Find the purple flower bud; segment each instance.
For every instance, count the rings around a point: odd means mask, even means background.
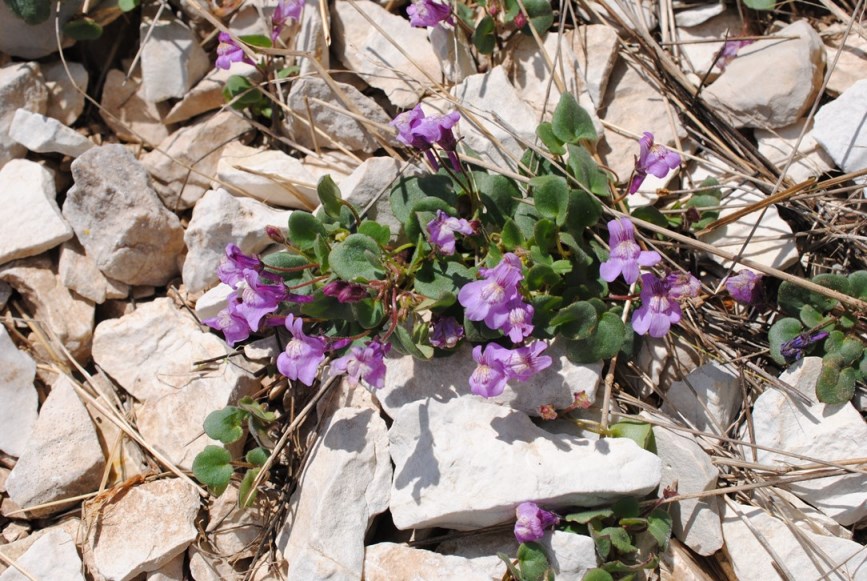
[[[644,132],[643,137],[639,140],[640,152],[630,184],[628,194],[636,193],[648,174],[661,178],[665,177],[669,171],[677,168],[681,162],[679,154],[670,150],[661,144],[654,144],[654,135],[648,132]]]
[[[546,355],[542,355],[543,351],[547,348],[547,344],[543,341],[535,341],[527,346],[518,348],[510,351],[508,356],[505,361],[505,370],[510,379],[513,378],[524,382],[537,373],[551,366],[553,361],[551,357]]]
[[[505,365],[506,359],[509,355],[509,351],[494,343],[490,343],[483,349],[480,344],[473,349],[473,359],[477,362],[477,367],[470,376],[469,381],[472,393],[486,397],[494,397],[503,393],[507,380]]]
[[[453,349],[464,336],[465,332],[463,327],[457,321],[454,317],[440,317],[433,321],[429,337],[429,341],[432,346],[443,349]]]
[[[556,525],[560,520],[559,516],[553,513],[542,509],[534,503],[530,502],[524,502],[519,505],[516,510],[516,516],[517,520],[514,529],[514,533],[516,538],[519,543],[533,542],[541,539],[546,528]]]
[[[240,303],[240,298],[234,293],[230,293],[227,297],[227,307],[220,311],[215,317],[203,320],[202,322],[210,327],[220,331],[224,334],[225,339],[229,346],[233,346],[237,343],[247,339],[250,335],[252,331],[244,316],[239,313],[237,308]]]
[[[244,281],[244,270],[250,270],[261,272],[263,265],[257,257],[245,255],[238,246],[234,244],[230,244],[226,246],[225,255],[217,269],[216,273],[219,279],[224,283],[234,288],[240,283]]]
[[[632,284],[639,278],[639,266],[649,267],[656,264],[661,260],[661,256],[655,251],[642,251],[634,238],[635,234],[634,227],[630,220],[623,218],[619,218],[608,222],[610,254],[609,259],[600,265],[600,277],[607,282],[613,282],[618,275],[622,275],[627,284]]]
[[[249,64],[253,64],[252,60],[247,57],[240,45],[227,33],[221,31],[218,36],[219,44],[216,50],[217,54],[217,58],[215,64],[217,68],[226,70],[230,69],[232,63],[239,62],[245,62]]]
[[[639,335],[649,334],[653,337],[659,338],[664,336],[669,331],[671,324],[675,324],[680,321],[682,314],[679,304],[669,294],[669,289],[665,282],[652,274],[641,275],[642,285],[640,296],[642,302],[641,307],[634,312],[632,318],[632,328]]]
[[[414,27],[433,27],[442,22],[454,23],[451,13],[451,7],[447,4],[442,4],[433,0],[416,0],[407,9],[407,13],[410,18],[410,24]]]
[[[317,374],[319,366],[325,358],[327,343],[323,337],[309,337],[303,331],[303,320],[291,314],[286,317],[285,325],[293,337],[286,346],[284,352],[277,357],[277,367],[280,373],[292,380],[297,380],[308,386],[312,386]]]
[[[286,240],[285,236],[279,227],[268,225],[265,228],[266,235],[273,241],[279,244],[285,244]]]
[[[785,342],[781,346],[780,351],[784,358],[789,361],[797,361],[804,357],[806,350],[812,345],[827,338],[830,334],[826,331],[819,331],[811,333],[809,332],[802,333],[790,340]]]
[[[475,228],[473,224],[465,219],[461,219],[450,216],[441,210],[437,210],[436,217],[427,224],[427,228],[428,238],[432,246],[444,255],[453,255],[455,252],[455,246],[456,242],[455,231],[467,236],[475,234]]]
[[[362,285],[339,280],[335,280],[328,283],[323,287],[322,291],[326,296],[335,297],[341,303],[353,303],[361,301],[369,296],[367,289]]]
[[[331,375],[347,374],[351,384],[356,385],[362,380],[372,387],[378,389],[383,387],[386,370],[383,357],[390,351],[391,344],[382,344],[377,338],[370,341],[361,347],[352,347],[349,353],[331,363]]]
[[[523,28],[528,22],[527,16],[523,12],[519,12],[515,17],[513,21],[517,29]]]
[[[673,299],[678,300],[697,297],[701,289],[701,282],[690,273],[679,272],[675,272],[666,276],[664,283],[668,290],[668,296]]]
[[[727,290],[734,300],[742,304],[749,305],[753,305],[763,302],[763,297],[762,276],[746,269],[741,271],[737,274],[726,279],[725,286]]]

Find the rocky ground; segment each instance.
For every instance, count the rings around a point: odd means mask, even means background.
[[[867,38],[854,2],[784,3],[774,12],[747,11],[740,3],[615,0],[556,4],[556,22],[544,39],[510,34],[492,56],[477,54],[460,30],[411,28],[402,5],[361,0],[308,1],[299,24],[284,31],[301,76],[269,88],[286,106],[272,122],[226,106],[223,88],[231,72],[261,82],[254,68],[238,62],[228,71],[213,68],[217,26],[234,34],[267,34],[271,1],[217,5],[185,0],[163,5],[150,2],[122,15],[111,5],[86,8],[105,25],[100,39],[57,46],[54,21],[27,27],[0,3],[0,305],[0,499],[0,579],[72,580],[267,579],[503,579],[508,572],[497,552],[515,556],[514,507],[529,499],[543,500],[548,509],[609,504],[624,496],[661,500],[672,516],[674,537],[649,579],[867,579],[867,476],[864,461],[866,394],[860,385],[851,403],[827,406],[815,398],[822,360],[810,356],[786,369],[766,358],[767,330],[775,314],[709,299],[733,262],[749,261],[772,279],[865,269],[863,177],[867,162]],[[395,139],[389,120],[422,100],[431,108],[461,110],[460,138],[487,166],[509,172],[565,89],[577,96],[601,134],[599,158],[625,182],[634,166],[638,139],[645,130],[682,155],[683,165],[664,179],[650,177],[629,203],[676,213],[678,200],[711,176],[724,187],[719,216],[731,222],[685,240],[657,239],[657,249],[701,275],[706,294],[689,305],[683,324],[665,340],[643,339],[635,360],[576,365],[555,349],[552,368],[488,401],[468,393],[466,379],[475,366],[467,348],[453,357],[426,362],[391,356],[385,388],[374,392],[334,381],[314,389],[289,384],[273,367],[280,339],[273,335],[234,349],[201,322],[220,311],[229,290],[214,273],[229,242],[249,253],[265,253],[274,243],[264,227],[284,229],[291,211],[315,209],[317,180],[330,174],[345,196],[385,225],[396,226],[384,194],[399,175],[428,170]],[[192,461],[210,441],[201,428],[207,414],[251,395],[278,413],[272,434],[279,447],[254,509],[238,509],[239,480],[217,499],[191,476]],[[602,439],[563,420],[541,421],[540,406],[568,407],[581,392],[592,405],[581,417],[639,417],[653,426],[656,455],[624,439]],[[580,579],[600,562],[591,538],[559,530],[542,538],[557,579]],[[721,71],[717,58],[728,35],[752,38]],[[83,8],[78,0],[61,4],[61,20]]]

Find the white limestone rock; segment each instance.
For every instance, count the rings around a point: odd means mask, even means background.
[[[461,83],[466,77],[478,72],[465,36],[461,34],[456,34],[453,28],[440,25],[428,29],[429,40],[440,65],[445,80],[451,83]]]
[[[645,398],[657,389],[664,394],[668,391],[673,381],[681,380],[689,373],[698,367],[702,359],[701,354],[685,340],[677,336],[669,336],[665,338],[655,338],[648,336],[643,337],[637,359],[637,366],[646,377],[637,377],[631,382],[641,398]]]
[[[593,103],[598,108],[603,102],[609,78],[617,60],[619,44],[617,32],[614,28],[603,24],[581,26],[570,31],[564,32],[564,39],[576,57],[577,65]]]
[[[210,71],[176,103],[172,107],[163,121],[168,124],[180,123],[204,113],[222,108],[227,103],[222,92],[230,76],[238,75],[246,77],[254,84],[261,80],[261,76],[253,65],[242,62],[233,63],[230,70],[215,68]]]
[[[725,11],[725,3],[721,1],[718,2],[708,3],[704,5],[699,5],[694,8],[686,8],[675,13],[675,19],[678,29],[686,27],[694,27],[707,21],[712,18],[721,14]]]
[[[412,403],[399,408],[389,432],[389,449],[395,465],[395,478],[392,486],[390,508],[395,525],[401,530],[434,526],[466,530],[493,525],[513,519],[516,506],[529,499],[554,510],[568,506],[592,506],[610,502],[623,496],[642,496],[658,486],[661,467],[659,459],[627,439],[590,440],[562,434],[551,434],[534,425],[526,414],[481,400],[461,397],[443,402],[432,399]]]
[[[0,67],[0,168],[12,159],[25,156],[26,148],[13,139],[9,134],[13,118],[18,109],[23,108],[35,113],[43,114],[46,110],[48,99],[48,92],[38,63],[15,63]],[[27,28],[11,17],[19,28]]]
[[[249,122],[234,111],[222,111],[206,119],[180,129],[159,144],[159,150],[151,151],[142,157],[142,163],[154,179],[153,186],[167,208],[175,211],[187,209],[193,206],[210,187],[212,176],[216,173],[217,165],[224,147],[239,138],[252,128]],[[192,171],[180,163],[193,168]]]
[[[742,400],[742,393],[738,376],[734,371],[715,362],[711,362],[700,367],[689,373],[684,380],[672,382],[661,410],[668,416],[682,421],[697,430],[722,435],[727,434],[727,429],[735,418]]]
[[[184,566],[186,555],[182,553],[158,569],[147,573],[144,581],[185,581]]]
[[[839,50],[840,54],[835,67],[832,71],[825,90],[832,96],[839,96],[857,82],[867,77],[867,40],[863,39],[854,29],[847,37],[844,33],[845,24],[838,29],[839,34],[828,36],[823,35],[825,42],[826,61],[830,67]],[[831,33],[834,27],[826,31],[826,33]]]
[[[64,375],[53,383],[51,392],[42,406],[30,440],[7,480],[7,490],[11,499],[22,508],[26,508],[91,492],[99,487],[105,463],[105,459],[91,419],[69,379]],[[33,516],[43,516],[63,510],[69,506],[63,504],[32,511]]]
[[[454,580],[469,581],[498,581],[502,579],[505,568],[504,564],[496,555],[474,558],[446,555],[431,551],[414,548],[394,543],[383,542],[366,547],[364,558],[364,581],[393,581],[397,579],[413,580],[446,581]]]
[[[98,573],[109,581],[129,581],[144,573],[158,570],[182,554],[197,536],[195,520],[199,511],[199,494],[190,485],[178,479],[163,479],[135,486],[116,500],[103,506],[96,524],[89,529],[88,541]]]
[[[92,259],[88,257],[84,249],[74,238],[65,242],[61,247],[58,268],[60,277],[64,286],[96,304],[102,304],[108,299],[122,299],[127,297],[129,292],[129,285],[105,277]]]
[[[722,525],[728,555],[734,567],[734,571],[739,579],[779,579],[780,575],[774,565],[775,558],[766,547],[770,547],[780,560],[776,564],[783,567],[787,577],[793,579],[863,580],[867,569],[867,549],[857,542],[801,531],[797,536],[785,522],[770,515],[759,508],[734,503],[725,507]],[[756,533],[762,536],[764,545],[756,537]]]
[[[386,359],[387,370],[384,388],[376,390],[375,395],[387,414],[393,418],[407,405],[432,398],[442,402],[458,398],[467,398],[478,402],[479,396],[471,394],[468,379],[477,366],[472,357],[472,346],[464,342],[452,356],[424,361],[408,356],[394,356]],[[544,353],[554,359],[551,366],[524,382],[514,381],[507,384],[502,394],[487,401],[515,409],[538,417],[540,405],[550,405],[557,409],[563,409],[574,403],[576,396],[581,395],[590,403],[594,402],[600,381],[602,364],[574,364],[566,358],[565,344],[556,342]]]
[[[539,543],[543,546],[556,579],[562,581],[582,581],[589,570],[597,567],[596,547],[594,541],[588,536],[554,530],[556,531],[547,531]]]
[[[55,22],[55,6],[50,6],[50,17],[41,23],[33,25],[27,25],[4,3],[0,8],[0,51],[8,55],[28,59],[37,59],[58,51],[58,44],[56,28],[62,31],[67,21],[81,11],[84,0],[74,0],[60,4],[57,22]],[[70,46],[75,42],[68,38],[64,38],[61,32],[61,46],[66,47]]]
[[[143,404],[137,414],[138,426],[143,436],[178,465],[189,468],[195,455],[207,445],[218,443],[203,435],[201,425],[210,412],[233,403],[251,391],[257,384],[251,375],[230,359],[217,359],[232,352],[218,336],[202,331],[196,321],[184,311],[179,309],[166,297],[143,304],[131,314],[99,324],[95,332],[93,353],[94,361],[126,390]],[[196,366],[196,361],[215,360],[206,366]]]
[[[142,22],[140,27],[142,80],[146,100],[155,103],[172,98],[181,98],[206,74],[211,67],[208,55],[201,47],[195,34],[181,21],[173,19],[169,21]]]
[[[388,455],[388,439],[385,423],[373,409],[346,408],[337,410],[322,429],[322,436],[314,445],[299,481],[300,485],[292,497],[287,520],[276,542],[289,564],[287,579],[361,579],[365,557],[364,538],[373,518],[387,509],[392,470]]]
[[[89,78],[88,70],[80,63],[67,61],[68,73],[62,62],[59,61],[41,65],[42,72],[48,92],[48,102],[45,114],[65,125],[70,126],[77,120],[83,111],[85,102],[84,95],[87,91]]]
[[[184,237],[188,252],[183,269],[183,280],[189,292],[195,293],[205,290],[217,282],[216,270],[225,254],[226,246],[230,243],[237,244],[245,254],[259,254],[274,243],[265,232],[265,226],[273,226],[285,233],[290,211],[275,210],[256,200],[235,197],[223,189],[215,189],[206,193],[195,207]]]
[[[838,168],[845,172],[854,172],[867,168],[867,125],[860,122],[867,113],[867,78],[856,82],[836,99],[820,107],[814,119],[813,137],[835,162]]]
[[[235,195],[253,198],[269,204],[285,208],[314,210],[319,204],[316,188],[318,179],[310,173],[301,161],[278,150],[261,150],[238,143],[230,143],[223,151],[217,166],[217,176],[212,186],[226,188]]]
[[[684,432],[675,432],[655,425],[653,431],[657,448],[657,453],[662,463],[662,477],[659,488],[661,498],[663,489],[676,482],[678,493],[687,494],[702,492],[716,488],[719,472],[709,457],[701,448],[694,437]],[[674,535],[695,552],[704,556],[711,555],[722,547],[723,541],[718,497],[713,496],[702,499],[694,499],[682,500],[672,505],[670,513],[672,517]]]
[[[136,143],[142,142],[151,146],[157,146],[167,138],[171,132],[166,120],[169,109],[168,103],[154,103],[147,101],[141,79],[137,74],[127,79],[125,73],[116,69],[111,69],[106,76],[100,103],[101,105],[100,114],[103,120],[121,141]]]
[[[620,2],[600,2],[592,0],[588,0],[587,5],[603,18],[610,22],[612,26],[620,27],[621,22],[626,28],[634,30],[646,30],[651,31],[655,29],[658,23],[658,3],[644,0],[624,0]]]
[[[301,145],[311,149],[315,147],[334,148],[339,144],[350,150],[371,153],[382,147],[381,142],[397,145],[391,133],[377,129],[372,125],[362,123],[358,119],[365,119],[382,126],[387,124],[392,120],[376,102],[351,85],[334,81],[341,93],[341,97],[324,79],[311,77],[294,81],[288,97],[288,105],[293,114],[287,128],[292,137]],[[312,118],[312,131],[310,124]]]
[[[326,33],[331,33],[323,22],[318,0],[305,0],[300,22],[300,28],[295,37],[294,50],[309,53],[311,58],[302,58],[299,63],[301,76],[306,76],[318,70],[311,62],[312,59],[316,60],[321,67],[327,70],[330,66],[330,53],[328,43],[326,39]]]
[[[806,20],[800,20],[780,29],[774,36],[799,38],[788,40],[778,39],[760,40],[739,50],[738,55],[726,68],[725,72],[702,93],[711,106],[721,107],[731,123],[737,127],[784,127],[797,121],[812,104],[823,82],[824,64],[824,49],[820,37]]]
[[[91,150],[74,161],[71,167],[75,184],[68,192],[63,208],[63,214],[72,226],[80,243],[105,275],[130,285],[162,286],[178,273],[178,259],[183,249],[183,232],[178,218],[163,206],[152,188],[146,172],[142,166],[126,148],[120,145],[105,145]]]
[[[195,311],[197,318],[201,321],[215,317],[220,311],[226,308],[227,304],[227,297],[235,290],[228,285],[221,283],[205,292],[196,302]]]
[[[0,370],[0,400],[3,404],[0,408],[0,450],[14,457],[20,457],[24,452],[31,437],[37,418],[38,396],[33,384],[36,371],[36,364],[30,356],[16,348],[4,326],[0,325]]]
[[[524,150],[524,143],[532,143],[535,139],[537,117],[532,108],[522,100],[517,90],[511,84],[502,66],[497,66],[486,73],[469,76],[460,84],[452,88],[451,93],[463,107],[461,120],[456,129],[464,139],[467,145],[479,154],[481,158],[503,167],[516,167],[516,163],[509,155],[519,160]],[[497,146],[486,136],[486,132],[499,141],[502,147]]]
[[[218,554],[228,557],[232,557],[251,547],[255,549],[254,543],[262,534],[267,523],[266,514],[255,507],[247,508],[239,508],[239,490],[237,482],[233,482],[220,497],[214,501],[208,512],[208,524],[205,531],[210,542]]]
[[[53,118],[26,110],[22,108],[15,112],[9,131],[10,137],[31,151],[41,153],[59,153],[73,157],[77,157],[96,145],[81,134],[69,128]]]
[[[57,194],[53,174],[37,163],[22,159],[11,161],[0,169],[0,196],[4,202],[0,206],[0,220],[4,225],[4,231],[0,239],[0,265],[21,258],[37,255],[60,244],[73,236],[72,229],[63,218],[55,200]]]
[[[423,93],[442,81],[439,62],[428,40],[424,29],[412,27],[404,17],[391,13],[375,2],[350,2],[346,0],[338,0],[332,8],[332,47],[340,60],[368,84],[384,91],[391,103],[400,108],[412,108]],[[396,47],[400,47],[411,56],[411,61]],[[370,21],[374,23],[389,36],[383,35]]]
[[[706,83],[714,81],[722,71],[716,64],[717,57],[725,42],[724,38],[741,36],[742,32],[742,23],[737,10],[733,8],[699,23],[684,25],[679,24],[677,28],[677,50],[682,58],[681,63],[682,67],[686,72],[695,74],[698,79],[703,79],[707,75]],[[711,7],[717,9],[721,5],[717,4]]]
[[[41,529],[34,529],[29,535],[8,544],[0,545],[0,552],[8,559],[18,560],[40,539],[44,536],[55,533],[61,533],[76,539],[81,525],[81,520],[76,517],[71,517],[62,519],[59,523],[51,525]],[[7,564],[0,558],[0,573],[7,571]],[[0,474],[0,489],[3,489],[2,484],[3,478]]]
[[[812,125],[804,134],[795,153],[795,148],[806,121],[801,120],[789,126],[772,131],[756,129],[754,135],[757,141],[759,153],[763,155],[781,169],[786,165],[790,157],[794,158],[786,174],[793,182],[801,182],[813,177],[819,176],[835,168],[834,162],[819,146],[813,136]]]
[[[827,406],[816,399],[815,390],[822,364],[821,357],[808,357],[795,364],[780,377],[781,381],[790,385],[805,396],[810,403],[806,404],[775,389],[767,389],[755,402],[752,413],[756,444],[826,461],[835,461],[863,457],[863,444],[867,439],[867,425],[856,409],[849,403]],[[787,485],[786,489],[823,512],[846,527],[867,517],[867,476],[859,473],[811,480]],[[801,465],[809,462],[787,455],[756,449],[757,462],[770,465]]]
[[[32,578],[56,581],[85,581],[82,571],[82,564],[73,537],[61,530],[54,530],[40,537],[20,558],[16,560],[16,564],[25,570]],[[0,575],[0,581],[26,581],[26,577],[13,567],[10,567]]]

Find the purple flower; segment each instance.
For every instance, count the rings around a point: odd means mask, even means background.
[[[282,374],[292,380],[298,380],[308,386],[312,385],[316,377],[319,366],[324,359],[327,342],[323,337],[309,337],[303,331],[303,320],[291,314],[286,317],[285,325],[294,338],[286,346],[285,351],[277,357],[277,368]]]
[[[487,325],[490,318],[489,326],[494,329],[499,329],[511,339],[513,343],[519,343],[532,333],[534,327],[532,323],[532,319],[534,314],[534,308],[525,302],[520,295],[515,295],[508,303],[502,311],[495,311],[490,317],[485,319]]]
[[[433,27],[444,21],[452,24],[455,22],[451,16],[451,7],[447,4],[442,4],[433,0],[419,0],[413,2],[407,9],[407,13],[410,18],[410,24],[414,27]]]
[[[653,337],[662,338],[669,330],[671,325],[679,322],[681,318],[681,310],[676,300],[669,296],[669,289],[664,281],[651,274],[642,274],[642,286],[640,296],[642,304],[632,315],[632,326],[635,332],[640,335],[649,334]]]
[[[547,348],[547,344],[543,341],[535,341],[530,345],[511,350],[505,362],[505,370],[510,379],[513,378],[522,381],[526,381],[537,373],[551,366],[552,362],[552,357],[541,354]]]
[[[218,56],[215,63],[216,68],[227,70],[231,68],[232,63],[239,62],[245,62],[249,64],[253,64],[252,60],[247,57],[240,45],[226,32],[220,32],[218,36],[219,44],[216,50]]]
[[[215,317],[203,320],[202,322],[210,327],[220,331],[224,334],[225,339],[229,346],[233,346],[237,343],[247,339],[250,335],[252,330],[248,324],[246,318],[238,312],[237,308],[240,303],[240,298],[234,293],[230,293],[227,297],[227,307],[220,311]]]
[[[383,387],[386,370],[383,358],[389,351],[391,346],[374,339],[360,347],[352,347],[348,353],[331,364],[331,375],[348,374],[351,385],[357,385],[359,381],[363,380],[372,387],[378,389]]]
[[[340,280],[336,280],[326,284],[322,290],[325,295],[337,298],[340,303],[352,303],[361,301],[369,296],[367,289],[361,285]]]
[[[519,505],[516,510],[516,516],[517,520],[514,529],[514,533],[516,538],[519,543],[533,542],[542,538],[545,529],[557,524],[560,520],[558,515],[542,509],[534,503],[530,502],[524,502]]]
[[[797,361],[804,357],[806,349],[812,345],[828,337],[829,333],[826,331],[808,332],[801,333],[792,339],[783,343],[780,349],[781,354],[787,361]]]
[[[505,361],[510,352],[497,344],[491,343],[485,347],[484,353],[480,344],[473,349],[473,359],[477,362],[477,367],[470,376],[469,381],[472,393],[486,397],[495,397],[503,392],[508,378],[505,368]]]
[[[701,282],[690,273],[680,272],[675,272],[665,276],[664,283],[668,291],[668,296],[673,299],[678,300],[697,297],[701,289]]]
[[[284,27],[289,20],[299,21],[304,4],[304,0],[279,0],[276,8],[272,15],[271,21],[272,23],[271,40],[276,43],[277,38],[279,37]]]
[[[432,346],[443,349],[453,349],[464,336],[465,332],[463,327],[459,324],[455,318],[450,317],[441,317],[434,320],[430,332],[429,341]]]
[[[763,298],[762,275],[753,272],[749,270],[742,270],[737,275],[731,276],[725,280],[725,287],[734,300],[742,304],[749,305],[753,305],[762,302]]]
[[[237,308],[238,313],[245,318],[251,329],[257,330],[260,322],[264,316],[277,310],[279,303],[289,298],[289,293],[279,277],[267,276],[267,272],[262,274],[247,268],[243,273],[244,280],[246,284],[239,288],[239,295],[242,301]],[[275,284],[269,284],[261,282],[262,278]]]
[[[640,148],[640,154],[637,160],[628,191],[629,195],[635,193],[639,188],[648,174],[661,178],[665,177],[669,171],[677,168],[681,162],[680,155],[661,144],[654,144],[654,135],[648,132],[644,132],[643,137],[639,140]]]
[[[225,250],[225,255],[217,269],[216,273],[220,281],[234,288],[244,280],[244,270],[262,271],[263,266],[258,257],[245,255],[237,245],[230,243]]]
[[[441,210],[437,210],[436,217],[427,224],[428,239],[433,246],[440,252],[445,255],[454,255],[456,245],[455,231],[467,236],[475,234],[476,228],[473,224],[465,219],[461,219],[450,216]]]
[[[423,136],[414,133],[414,131],[425,117],[425,115],[419,103],[413,109],[404,112],[396,116],[389,124],[393,126],[398,130],[397,140],[412,148],[419,149],[426,149],[432,146]]]
[[[649,267],[656,264],[661,260],[661,256],[655,251],[642,251],[634,238],[635,234],[634,227],[630,220],[619,218],[608,222],[610,254],[609,259],[601,264],[599,269],[601,278],[608,282],[613,282],[621,273],[627,284],[632,284],[639,278],[639,266]]]
[[[420,104],[411,110],[400,114],[389,123],[398,130],[397,140],[406,145],[425,152],[428,160],[435,169],[440,168],[437,159],[430,150],[435,143],[447,152],[454,171],[461,171],[459,161],[455,152],[457,141],[452,131],[452,127],[460,120],[460,114],[456,111],[442,116],[434,117],[426,117]]]
[[[725,42],[723,47],[720,51],[715,64],[719,67],[721,71],[724,71],[728,65],[737,55],[740,49],[754,43],[755,41],[751,39],[730,39]]]
[[[511,300],[517,296],[518,292],[517,285],[523,278],[520,259],[512,253],[507,253],[496,267],[492,269],[481,268],[480,273],[485,278],[465,284],[459,292],[458,297],[460,304],[464,306],[466,315],[469,320],[476,321],[484,320],[491,329],[498,328],[493,320],[497,315],[505,313]]]

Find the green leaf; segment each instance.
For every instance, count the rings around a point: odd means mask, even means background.
[[[424,198],[431,197],[437,197],[445,201],[453,207],[456,201],[453,181],[447,176],[434,174],[417,177],[401,178],[393,188],[390,194],[390,204],[394,215],[403,225],[409,220],[413,205]]]
[[[595,568],[587,571],[581,581],[614,581],[612,575],[603,569],[599,568]]]
[[[543,217],[555,220],[558,224],[562,224],[565,218],[569,199],[569,188],[565,179],[559,176],[546,175],[533,178],[529,181],[533,191],[533,196],[537,212]]]
[[[532,36],[530,26],[536,29],[537,33],[542,37],[552,25],[554,20],[553,11],[551,5],[548,0],[524,0],[524,5],[526,12],[528,23],[520,30],[525,35]]]
[[[534,542],[520,544],[517,552],[518,566],[523,581],[540,581],[549,579],[550,569],[549,562],[542,546]]]
[[[239,440],[243,435],[243,424],[246,420],[249,414],[245,411],[233,406],[228,406],[210,413],[206,418],[204,422],[204,431],[212,439],[217,440],[225,444],[230,444]]]
[[[140,4],[141,0],[118,0],[118,6],[122,12],[129,12],[137,8]]]
[[[558,229],[555,223],[546,219],[542,219],[535,223],[533,237],[536,244],[542,252],[550,252],[555,249],[558,233]]]
[[[416,358],[425,360],[433,358],[434,353],[434,349],[429,345],[416,344],[408,330],[402,325],[398,325],[395,329],[390,338],[390,343],[402,353],[410,355]]]
[[[462,287],[475,278],[473,271],[458,261],[448,261],[441,259],[432,262],[428,262],[415,274],[414,289],[421,294],[431,299],[440,300],[447,294],[456,296]]]
[[[553,286],[561,281],[561,277],[555,272],[551,266],[544,264],[536,264],[527,272],[526,279],[528,288],[534,291],[546,286]]]
[[[518,200],[522,199],[522,192],[515,181],[504,176],[475,171],[472,175],[486,211],[485,219],[499,228],[504,224],[507,219],[514,215]]]
[[[288,220],[288,236],[290,241],[296,246],[305,251],[312,249],[317,236],[328,236],[323,224],[312,214],[307,212],[296,210],[291,213]]]
[[[818,327],[823,322],[831,320],[818,311],[810,304],[806,304],[801,307],[799,314],[799,318],[807,328]]]
[[[253,483],[261,470],[260,468],[255,468],[247,470],[239,487],[239,497],[238,502],[240,508],[249,508],[255,501],[258,492],[253,487]]]
[[[637,420],[623,420],[611,426],[609,432],[612,437],[619,438],[627,438],[632,440],[642,448],[652,452],[655,450],[655,440],[651,425]]]
[[[478,24],[472,36],[472,42],[480,54],[491,54],[496,46],[496,25],[494,20],[490,15],[486,15]]]
[[[752,9],[762,11],[770,11],[775,9],[776,0],[743,0],[745,6]]]
[[[435,197],[426,197],[414,203],[408,218],[404,223],[404,229],[407,236],[410,240],[416,239],[422,232],[422,225],[426,229],[427,224],[435,217],[436,210],[441,210],[450,215],[457,214],[456,210],[443,199]]]
[[[614,356],[620,349],[626,336],[626,328],[620,317],[613,313],[607,311],[599,318],[597,327],[591,336],[579,341],[568,341],[567,346],[567,356],[572,362],[580,364],[597,362]]]
[[[482,321],[470,321],[464,314],[463,328],[464,327],[466,340],[473,343],[478,343],[487,342],[504,336],[501,331],[489,328]]]
[[[787,317],[779,320],[772,325],[768,332],[769,346],[769,353],[772,359],[777,363],[781,365],[786,365],[787,361],[779,351],[784,343],[794,338],[801,333],[803,327],[800,321],[796,319]]]
[[[522,576],[521,573],[515,566],[512,562],[512,559],[506,554],[502,552],[498,552],[497,555],[505,564],[507,568],[513,579],[517,580],[521,580]]]
[[[558,221],[558,225],[567,227],[574,232],[593,226],[598,222],[602,212],[602,207],[598,200],[589,194],[581,190],[575,189],[569,190],[567,209],[563,220]]]
[[[612,505],[612,509],[618,518],[623,519],[635,518],[639,516],[640,512],[640,506],[638,501],[632,497],[626,497],[617,501]]]
[[[569,92],[563,92],[558,104],[554,111],[551,126],[554,136],[562,142],[574,144],[582,140],[586,140],[594,142],[597,140],[597,135],[590,116],[578,103],[574,96]]]
[[[317,187],[317,193],[320,201],[327,215],[336,219],[340,218],[342,204],[341,203],[341,194],[339,188],[333,180],[330,175],[325,175],[319,181]]]
[[[238,407],[265,423],[271,423],[277,420],[276,413],[266,410],[263,405],[249,396],[245,396],[239,400]]]
[[[517,207],[514,216],[514,220],[525,239],[532,239],[534,235],[535,224],[541,218],[533,205],[521,203]]]
[[[577,145],[567,144],[567,150],[569,155],[567,164],[574,178],[586,188],[596,195],[602,197],[606,197],[610,196],[608,174],[601,170],[585,148]]]
[[[374,239],[364,234],[356,233],[349,236],[343,241],[335,245],[329,253],[329,261],[332,271],[343,280],[351,282],[366,282],[378,279],[384,272],[380,262],[381,249]]]
[[[544,122],[537,125],[536,134],[548,150],[554,155],[560,156],[565,155],[566,151],[564,144],[554,133],[552,124],[548,122]]]
[[[7,5],[15,15],[29,25],[35,25],[46,21],[50,16],[52,12],[53,4],[52,0],[4,0]]]
[[[262,105],[265,101],[264,96],[259,89],[255,87],[247,77],[239,75],[232,75],[226,82],[223,91],[224,100],[227,102],[233,101],[232,108],[238,110],[242,110],[248,107],[253,107]]]
[[[840,356],[841,366],[849,366],[853,364],[861,358],[864,351],[864,346],[859,339],[848,337],[843,333],[835,330],[830,333],[823,346],[826,353],[830,354],[834,353]]]
[[[379,326],[385,317],[385,313],[383,303],[372,298],[368,298],[350,305],[350,307],[357,323],[364,329],[373,329]]]
[[[642,206],[634,209],[631,213],[632,216],[636,218],[664,228],[668,227],[668,221],[665,216],[660,210],[653,206]]]
[[[648,531],[656,541],[657,545],[664,551],[672,535],[673,523],[671,516],[664,510],[657,508],[650,513],[647,517],[648,525]]]
[[[391,237],[390,227],[371,220],[363,220],[358,229],[359,233],[369,236],[381,245],[384,246],[388,244]]]
[[[213,495],[219,496],[224,492],[228,485],[234,470],[231,464],[231,454],[221,446],[209,445],[195,457],[192,466],[193,475],[201,482],[206,485]]]
[[[638,549],[631,542],[629,534],[623,529],[619,527],[608,527],[601,530],[598,534],[601,536],[605,536],[610,540],[613,547],[620,552],[630,554],[636,552]]]
[[[578,301],[561,310],[549,323],[552,326],[557,327],[557,332],[568,339],[577,340],[585,339],[591,335],[597,326],[598,319],[596,310],[589,302],[583,301]]]
[[[351,304],[345,303],[340,303],[337,298],[323,295],[320,289],[314,295],[314,301],[301,304],[301,312],[304,316],[329,320],[336,320],[353,321],[356,314],[352,311]]]
[[[63,26],[63,35],[79,41],[95,40],[101,37],[103,32],[102,26],[97,22],[91,18],[87,17],[84,17],[66,22]]]
[[[238,37],[238,39],[246,44],[254,47],[269,48],[273,47],[272,41],[268,36],[259,34],[250,34],[248,35],[243,35]]]
[[[614,511],[609,508],[603,508],[599,509],[592,509],[570,514],[565,516],[565,521],[574,522],[585,525],[593,521],[601,521],[614,515]]]
[[[501,232],[501,240],[506,250],[511,251],[523,245],[524,239],[518,226],[511,218],[507,218],[505,223]]]
[[[310,264],[309,260],[303,256],[286,252],[277,252],[262,257],[262,261],[268,272],[272,272],[282,277],[284,281],[294,281],[300,279],[304,276],[304,270],[287,271],[287,269],[291,269]]]
[[[860,271],[856,271],[849,274],[848,278],[850,290],[850,295],[856,298],[867,299],[867,271],[861,270]]]
[[[316,259],[320,265],[320,271],[323,272],[330,270],[330,266],[328,260],[328,256],[330,252],[330,247],[325,236],[320,235],[315,238],[313,249]]]
[[[841,370],[836,365],[824,363],[816,387],[816,395],[818,400],[823,403],[833,405],[843,404],[849,401],[854,394],[855,385],[857,378],[857,371],[851,367],[847,367]]]
[[[257,447],[248,451],[245,457],[246,461],[251,464],[261,467],[265,464],[269,456],[269,452],[265,449],[261,447]]]

